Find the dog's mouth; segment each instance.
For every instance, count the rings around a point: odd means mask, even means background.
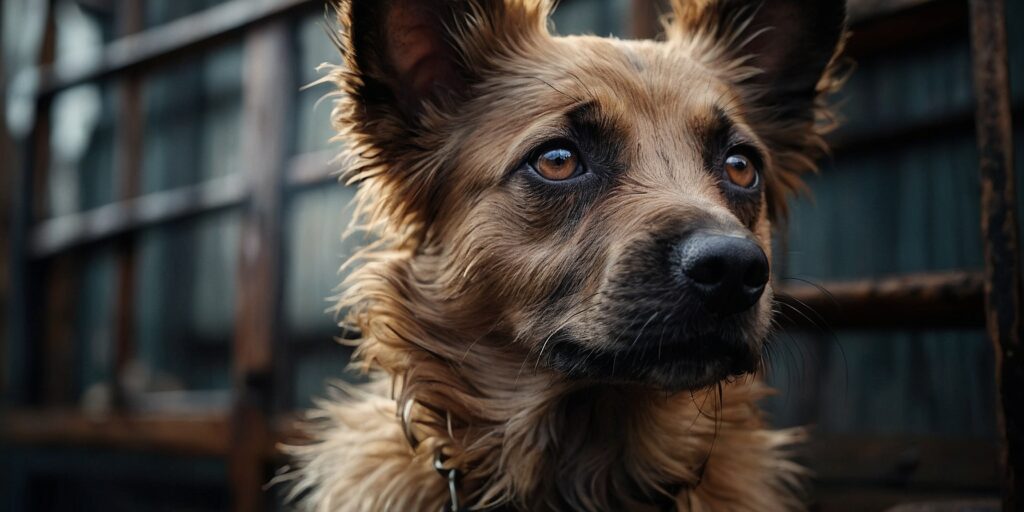
[[[545,363],[572,378],[640,384],[672,391],[703,389],[728,379],[757,371],[761,358],[761,347],[769,326],[767,311],[771,300],[769,260],[757,242],[742,230],[693,229],[681,234],[670,232],[632,244],[606,272],[597,294],[592,298],[583,315],[572,317],[553,334],[540,350]]]
[[[760,364],[760,343],[752,343],[739,335],[708,334],[683,340],[643,340],[618,348],[593,348],[563,329],[552,337],[544,357],[548,365],[573,379],[590,380],[603,382],[639,384],[669,391],[694,391],[715,385],[722,381],[756,372]]]

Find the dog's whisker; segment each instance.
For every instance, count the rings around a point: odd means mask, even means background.
[[[794,281],[806,284],[816,289],[832,301],[834,305],[838,307],[840,305],[837,298],[830,291],[820,284],[810,280],[792,276],[782,276],[781,279],[785,281]]]
[[[547,344],[554,335],[558,333],[576,318],[584,314],[591,312],[594,308],[599,307],[597,304],[591,304],[585,308],[574,313],[564,320],[558,327],[554,329],[548,334],[540,345],[539,351],[537,355],[538,360],[542,357]]]
[[[660,312],[654,312],[651,316],[641,327],[638,333],[634,339],[630,344],[630,348],[634,347],[639,340],[642,336],[644,331],[649,324],[659,316]]]

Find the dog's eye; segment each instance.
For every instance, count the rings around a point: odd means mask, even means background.
[[[563,181],[575,176],[578,172],[580,168],[580,162],[578,157],[574,151],[566,148],[559,147],[542,151],[537,157],[533,167],[540,175],[549,180],[556,181]]]
[[[726,176],[730,182],[739,187],[750,189],[754,188],[758,185],[759,177],[759,171],[753,161],[749,158],[739,153],[732,153],[726,157],[724,164]]]

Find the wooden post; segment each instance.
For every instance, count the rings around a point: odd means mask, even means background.
[[[8,131],[6,120],[0,117],[0,155],[5,155],[0,160],[0,396],[5,396],[8,390],[10,338],[8,334],[9,317],[8,302],[10,295],[10,236],[9,227],[13,201],[12,192],[17,165],[17,155]],[[0,80],[0,116],[5,116],[7,111],[6,106],[6,80]],[[0,50],[0,70],[5,70],[3,52]],[[0,27],[4,26],[4,9],[0,8]]]
[[[134,356],[135,285],[136,261],[133,231],[117,241],[117,282],[114,315],[114,347],[112,377],[114,407],[123,408],[126,400],[123,382],[124,375],[129,363]],[[143,117],[141,95],[141,78],[138,72],[128,71],[119,82],[117,135],[115,150],[120,199],[127,200],[138,195],[142,160],[143,134]],[[118,8],[119,26],[119,36],[124,37],[143,30],[143,0],[119,0]]]
[[[275,21],[256,28],[246,36],[244,54],[244,114],[242,147],[244,167],[251,196],[244,216],[240,246],[239,284],[234,347],[234,403],[232,417],[233,436],[229,464],[234,511],[257,511],[264,508],[263,486],[265,479],[264,447],[270,442],[269,418],[275,346],[279,340],[282,188],[287,154],[287,130],[291,99],[295,92],[293,84],[288,26],[285,21]]]
[[[1004,0],[970,0],[971,36],[974,82],[977,105],[976,120],[981,180],[981,219],[985,259],[985,296],[987,329],[995,351],[995,369],[999,409],[999,423],[1003,438],[1003,506],[1005,511],[1024,511],[1024,479],[1020,473],[1024,470],[1024,355],[1021,345],[1021,278],[1013,160],[1011,107]]]
[[[12,404],[24,404],[38,399],[39,390],[37,370],[41,364],[39,351],[35,344],[40,332],[39,300],[41,296],[38,264],[32,260],[29,241],[33,225],[44,210],[44,177],[49,165],[50,112],[53,99],[49,97],[36,97],[35,102],[35,116],[31,132],[19,141],[21,159],[19,172],[15,181],[11,242],[11,292],[9,313],[10,329],[7,380],[7,401]],[[39,61],[43,66],[54,62],[56,47],[56,26],[52,0],[48,4]]]

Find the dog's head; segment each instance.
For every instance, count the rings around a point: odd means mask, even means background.
[[[395,288],[449,328],[506,333],[536,363],[582,379],[638,383],[671,390],[700,388],[755,369],[771,320],[770,221],[783,213],[785,200],[822,147],[815,119],[820,118],[819,97],[830,84],[830,64],[841,41],[845,14],[843,0],[676,0],[664,41],[630,41],[593,37],[555,37],[549,31],[547,0],[346,0],[340,10],[345,67],[334,75],[346,94],[336,110],[336,122],[358,160],[349,177],[362,184],[363,213],[398,237],[407,255],[405,282]]]

